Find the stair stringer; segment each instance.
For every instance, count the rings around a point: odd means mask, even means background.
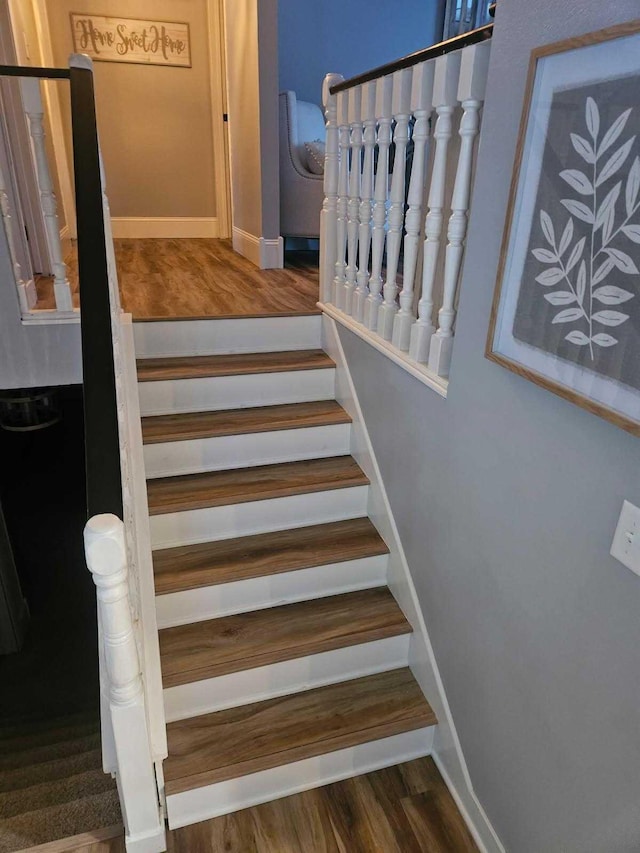
[[[159,783],[161,789],[161,764],[168,753],[162,687],[150,530],[137,378],[133,320],[131,314],[120,314],[123,373],[118,379],[123,390],[127,429],[124,443],[129,457],[128,476],[123,484],[124,520],[128,536],[133,532],[130,544],[135,552],[130,555],[131,562],[129,583],[136,612],[137,641],[141,659],[151,751],[156,767]]]
[[[336,364],[335,398],[352,418],[350,453],[370,480],[368,499],[368,515],[389,547],[388,586],[411,625],[413,630],[409,653],[409,664],[413,674],[438,719],[431,753],[472,835],[483,853],[506,853],[504,848],[474,791],[423,615],[374,451],[335,321],[324,313],[322,319],[322,338],[323,348]]]

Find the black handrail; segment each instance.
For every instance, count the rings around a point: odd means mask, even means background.
[[[85,445],[88,516],[110,512],[123,519],[123,508],[115,370],[113,356],[111,317],[103,203],[93,77],[91,69],[71,66],[70,85],[78,247],[78,278],[86,287],[80,291],[85,431]]]
[[[8,65],[0,65],[0,76],[31,77],[35,77],[51,79],[69,79],[70,75],[69,69],[38,67],[28,67]]]
[[[113,352],[110,302],[102,191],[93,81],[91,68],[73,66],[69,69],[24,67],[0,65],[0,76],[70,79],[71,110],[77,227],[77,242],[81,308],[81,323],[87,504],[88,516],[110,512],[123,519],[123,506],[115,372]]]
[[[375,80],[393,73],[399,70],[409,68],[420,63],[486,40],[492,37],[494,24],[491,23],[410,54],[404,57],[338,83],[330,88],[331,94],[336,94],[362,84]]]

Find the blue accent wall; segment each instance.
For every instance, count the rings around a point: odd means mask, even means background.
[[[337,72],[349,77],[423,48],[441,40],[444,0],[404,0],[400,3],[376,0],[318,0],[314,3],[307,3],[300,0],[279,0],[279,90],[293,89],[300,99],[321,104],[321,83],[326,73]]]

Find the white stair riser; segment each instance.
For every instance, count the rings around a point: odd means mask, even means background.
[[[312,316],[288,317],[158,321],[134,323],[136,358],[204,355],[313,349],[321,347],[321,315]]]
[[[139,386],[140,409],[143,416],[148,415],[222,410],[334,399],[335,381],[335,368],[288,371],[282,372],[141,382]]]
[[[350,427],[348,423],[277,431],[148,444],[144,448],[145,469],[147,478],[151,478],[270,464],[349,454]]]
[[[156,609],[159,629],[240,613],[249,612],[291,603],[345,593],[385,585],[388,559],[387,554],[378,556],[242,580],[156,596]]]
[[[277,530],[281,530],[360,517],[366,514],[368,486],[358,486],[348,488],[214,507],[150,516],[151,545],[153,549],[164,548],[232,538]]]
[[[298,658],[173,687],[164,689],[164,700],[167,722],[296,693],[310,689],[407,666],[410,634],[406,634]]]
[[[428,755],[432,752],[434,727],[432,726],[377,740],[226,781],[167,796],[168,826],[173,829],[307,790]]]

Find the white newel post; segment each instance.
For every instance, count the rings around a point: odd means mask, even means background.
[[[127,563],[123,522],[114,515],[96,515],[87,522],[84,534],[86,560],[95,584],[108,682],[109,707],[117,762],[117,780],[125,825],[127,851],[134,853],[162,853],[166,848],[164,823],[161,816],[149,738],[140,665],[134,633],[127,578]]]
[[[39,80],[35,78],[21,78],[20,85],[25,112],[28,119],[36,170],[37,180],[44,220],[47,243],[54,281],[54,292],[56,309],[60,311],[72,311],[73,307],[71,290],[67,276],[66,266],[63,260],[56,200],[46,152],[43,121],[44,117]]]
[[[377,142],[378,148],[378,156],[375,177],[372,237],[372,253],[371,274],[369,282],[369,294],[365,304],[364,323],[368,329],[376,331],[378,323],[378,313],[382,298],[381,294],[383,285],[382,268],[386,231],[388,184],[389,152],[391,141],[393,76],[378,78],[376,85],[376,96],[375,109],[378,126]]]
[[[429,61],[415,66],[413,70],[410,108],[416,118],[413,134],[414,150],[407,202],[408,208],[405,218],[403,285],[399,298],[399,310],[394,319],[392,343],[403,351],[409,351],[411,328],[414,320],[413,309],[414,287],[420,244],[420,234],[422,223],[422,204],[425,180],[425,163],[426,147],[429,136],[429,118],[432,106],[434,70],[435,62]]]
[[[347,254],[346,281],[344,291],[344,309],[347,314],[351,314],[353,306],[353,297],[356,287],[356,279],[358,267],[359,210],[360,206],[361,176],[361,156],[363,141],[363,131],[361,117],[361,87],[354,87],[348,91],[348,111],[350,130],[350,165],[347,225]]]
[[[337,94],[337,115],[339,139],[339,160],[336,251],[335,272],[332,303],[341,310],[344,306],[344,298],[346,279],[346,259],[348,208],[350,132],[348,113],[348,92],[343,91]]]
[[[418,307],[418,318],[411,331],[410,355],[416,362],[427,363],[430,341],[435,330],[432,322],[433,304],[433,293],[444,215],[448,146],[452,133],[452,117],[457,101],[457,92],[461,58],[460,51],[437,58],[434,79],[434,102],[437,118],[433,135],[436,142],[432,173],[428,199],[428,211],[425,222],[425,234],[422,291]]]
[[[374,81],[363,84],[361,98],[361,113],[363,124],[363,145],[364,149],[361,181],[359,215],[358,258],[357,287],[353,299],[352,316],[359,322],[363,322],[364,316],[365,304],[369,291],[369,256],[371,245],[374,175],[374,152],[376,141],[376,127],[375,106],[376,86]]]
[[[398,309],[396,300],[397,294],[397,273],[403,233],[405,196],[406,154],[409,137],[410,105],[412,69],[403,69],[393,73],[392,111],[396,122],[393,137],[395,147],[388,222],[386,270],[386,279],[383,290],[384,300],[379,310],[377,332],[386,340],[391,341],[395,315]]]
[[[2,169],[0,169],[0,208],[9,250],[19,301],[21,312],[28,313],[35,305],[37,301],[37,295],[34,282],[31,280],[27,281],[23,279],[21,266],[17,259],[17,255],[13,231],[13,223],[7,183]]]
[[[324,200],[320,220],[320,294],[323,301],[330,302],[332,297],[331,289],[335,273],[335,263],[337,255],[337,216],[339,160],[339,135],[337,121],[337,97],[330,92],[331,87],[342,81],[343,77],[338,74],[326,74],[323,83],[323,102],[325,110],[326,130],[324,185]]]
[[[463,253],[466,232],[473,166],[474,144],[479,128],[479,113],[485,93],[490,45],[486,42],[466,48],[462,53],[458,95],[463,111],[459,131],[461,144],[451,206],[452,213],[448,225],[444,275],[444,285],[442,305],[438,313],[438,329],[431,339],[428,365],[439,376],[448,377],[453,341],[453,325],[455,317],[455,300]]]

